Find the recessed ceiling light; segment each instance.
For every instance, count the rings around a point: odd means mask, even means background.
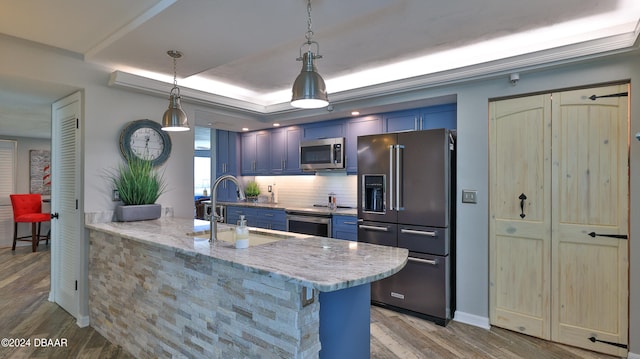
[[[273,123],[274,128],[275,127],[279,127],[281,125],[278,123]]]
[[[360,114],[360,112],[358,111],[352,111],[351,114],[352,116],[356,116]]]
[[[242,131],[249,131],[249,128],[244,127],[243,126]]]

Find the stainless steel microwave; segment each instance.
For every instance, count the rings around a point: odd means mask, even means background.
[[[315,140],[301,141],[300,144],[300,169],[309,171],[320,170],[341,169],[345,168],[344,140],[343,136],[338,138],[328,138]]]

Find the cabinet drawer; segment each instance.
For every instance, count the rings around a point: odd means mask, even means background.
[[[240,206],[227,206],[226,210],[227,212],[227,219],[226,223],[232,224],[236,224],[239,219],[240,215],[244,215],[248,226],[256,226],[257,214],[257,208],[251,208]]]
[[[332,218],[332,237],[338,239],[342,239],[356,241],[357,239],[357,217],[349,216],[339,216],[334,215]]]

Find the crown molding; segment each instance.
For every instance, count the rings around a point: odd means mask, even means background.
[[[640,28],[640,22],[633,31],[589,41],[488,62],[365,87],[329,94],[332,108],[346,108],[349,104],[358,103],[359,107],[377,102],[386,97],[395,97],[417,91],[435,87],[498,77],[515,71],[522,72],[540,70],[624,52],[636,50]],[[180,86],[181,96],[184,101],[203,105],[228,116],[236,116],[242,118],[251,118],[256,121],[264,123],[297,118],[322,118],[331,116],[331,110],[326,109],[304,110],[293,108],[288,102],[265,106],[247,101]],[[114,71],[110,76],[109,85],[160,96],[167,96],[172,85],[164,82],[120,71]]]

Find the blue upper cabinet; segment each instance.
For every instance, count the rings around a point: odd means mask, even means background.
[[[379,134],[382,133],[382,117],[379,115],[371,115],[367,116],[352,118],[346,121],[345,157],[347,173],[357,173],[357,137],[365,135]]]
[[[383,115],[383,120],[384,132],[397,132],[419,130],[420,128],[420,111],[416,109],[414,110],[402,111],[387,113]]]
[[[420,110],[421,124],[421,129],[425,130],[430,129],[444,128],[449,129],[457,129],[457,104],[452,104],[438,105],[424,108]]]
[[[419,130],[423,130],[439,128],[456,129],[457,125],[457,120],[456,104],[445,104],[443,105],[437,105],[424,108],[387,113],[383,115],[383,122],[384,132],[397,132]]]
[[[325,121],[317,123],[307,124],[303,125],[303,140],[309,140],[325,138],[345,137],[344,124],[345,120],[333,120],[331,121]]]
[[[275,175],[280,174],[301,174],[302,172],[299,167],[299,146],[301,138],[302,129],[297,126],[291,126],[287,127],[271,130],[271,158],[270,173]]]
[[[243,133],[241,139],[241,175],[263,175],[271,173],[269,170],[271,165],[270,159],[271,149],[271,145],[270,132],[265,130],[261,131]]]
[[[237,171],[238,135],[236,132],[225,131],[221,130],[216,130],[216,178],[226,174],[237,175]],[[216,195],[216,199],[220,201],[236,201],[237,197],[237,189],[236,185],[229,181],[224,181],[218,188]]]

